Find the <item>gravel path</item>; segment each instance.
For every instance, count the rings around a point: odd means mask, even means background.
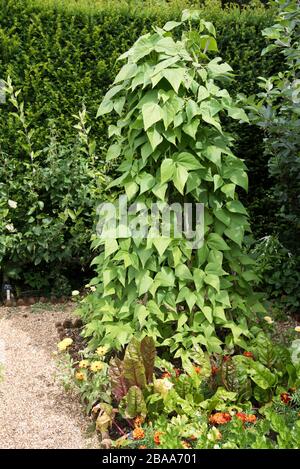
[[[3,376],[0,385],[0,448],[94,448],[99,447],[95,436],[87,436],[86,432],[89,422],[84,416],[83,410],[77,398],[67,394],[62,386],[55,377],[56,371],[56,365],[53,355],[58,339],[54,322],[70,317],[70,310],[64,311],[53,311],[56,307],[51,306],[52,311],[33,310],[29,307],[17,308],[0,308],[0,364],[4,365],[0,372]]]

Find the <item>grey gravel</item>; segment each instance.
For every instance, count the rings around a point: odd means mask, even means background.
[[[29,306],[20,308],[0,308],[0,361],[3,378],[0,382],[0,448],[53,448],[72,448],[76,449],[97,448],[99,444],[95,435],[88,435],[87,430],[90,423],[86,417],[77,397],[67,393],[57,378],[56,362],[52,352],[56,350],[58,339],[55,327],[55,322],[70,317],[70,311],[43,311],[33,312]]]

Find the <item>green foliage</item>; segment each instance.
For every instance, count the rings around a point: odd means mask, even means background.
[[[232,383],[243,385],[248,375],[251,379],[254,393],[241,394],[238,387],[236,392],[229,392],[220,386],[209,399],[205,399],[206,389],[202,382],[203,395],[202,400],[198,405],[202,410],[202,414],[197,410],[196,399],[189,401],[193,408],[193,412],[171,417],[164,415],[157,415],[155,428],[162,432],[160,448],[181,448],[183,441],[196,448],[297,448],[297,438],[299,438],[299,393],[296,389],[299,384],[299,367],[291,374],[291,356],[287,349],[280,349],[270,341],[268,337],[260,332],[248,347],[252,350],[254,358],[237,355],[223,361],[223,365],[232,372]],[[213,417],[209,422],[215,424],[213,418],[217,410],[227,416],[228,423],[219,424],[218,428],[208,425],[203,410]],[[261,418],[258,414],[254,423],[241,423],[248,421],[247,416],[252,415],[252,400],[259,402]],[[290,389],[291,394],[287,394],[289,402],[283,402],[280,393],[290,386],[297,386]],[[175,391],[180,388],[179,382],[172,379]],[[224,374],[222,369],[222,380],[228,385],[228,377],[224,380]],[[289,374],[294,375],[294,379],[290,381]],[[154,447],[152,440],[149,447]],[[179,376],[183,380],[185,376]],[[178,424],[184,421],[184,425]],[[234,361],[236,366],[232,367]],[[148,435],[146,430],[146,441]]]
[[[284,413],[278,412],[279,408],[276,405],[276,409],[266,406],[266,408],[262,410],[262,413],[266,419],[269,423],[269,428],[275,433],[276,437],[275,448],[284,448],[289,449],[294,448],[298,448],[300,435],[300,422],[298,418],[297,412],[299,409],[299,407],[288,412],[284,411]]]
[[[194,3],[194,0],[27,0],[27,3],[49,9],[54,8],[62,12],[68,12],[73,13],[77,12],[82,13],[96,14],[104,10],[113,13],[113,11],[117,9],[125,13],[131,12],[134,13],[138,13],[145,16],[156,11],[158,7],[167,14],[170,11],[179,11],[188,5]]]
[[[300,301],[299,284],[300,280],[299,263],[299,257],[295,256],[285,247],[280,242],[276,236],[268,236],[258,241],[252,249],[252,254],[256,260],[257,272],[262,279],[260,287],[268,296],[268,298],[274,301],[277,307],[284,311],[291,312],[295,312],[299,311]]]
[[[273,190],[273,196],[278,206],[277,221],[277,230],[281,243],[295,255],[299,255],[299,237],[300,231],[299,227],[300,209],[299,198],[300,182],[299,173],[300,165],[299,108],[300,85],[299,81],[300,65],[300,52],[299,48],[300,30],[300,13],[299,2],[295,0],[286,1],[282,0],[276,0],[271,3],[279,8],[275,25],[263,31],[263,35],[272,43],[263,50],[263,55],[276,52],[283,60],[285,71],[266,78],[261,78],[261,85],[263,92],[258,95],[260,100],[255,110],[257,114],[254,120],[265,131],[265,153],[269,158],[269,171],[275,182]]]
[[[121,401],[120,406],[121,413],[124,417],[129,419],[133,419],[139,416],[145,417],[147,413],[147,409],[145,401],[143,397],[142,390],[137,386],[131,386],[126,394]]]
[[[279,386],[290,387],[299,384],[299,369],[298,364],[295,358],[297,354],[296,343],[290,352],[284,347],[278,345],[274,345],[270,339],[263,332],[259,332],[252,341],[248,343],[248,350],[251,351],[252,357],[237,355],[225,357],[221,365],[222,375],[222,382],[227,390],[236,392],[240,402],[254,396],[260,402],[269,402]]]
[[[107,363],[103,360],[103,356],[99,357],[96,353],[85,353],[84,355],[82,350],[79,355],[85,358],[82,360],[74,360],[70,354],[65,352],[59,353],[57,357],[57,364],[59,372],[58,377],[67,391],[79,390],[81,400],[84,404],[88,415],[92,411],[93,407],[100,402],[104,405],[111,405],[112,386],[108,376],[109,368]]]
[[[22,282],[35,289],[54,290],[55,294],[69,295],[71,289],[67,279],[59,270],[87,268],[90,261],[90,239],[93,223],[92,216],[95,211],[95,202],[102,193],[102,185],[105,180],[101,172],[95,169],[95,154],[88,133],[86,111],[82,111],[74,122],[78,130],[79,136],[72,145],[60,145],[55,131],[48,129],[48,144],[41,150],[37,149],[38,129],[31,127],[28,112],[20,98],[19,91],[15,91],[10,80],[6,84],[7,106],[10,106],[9,118],[13,119],[18,136],[16,140],[23,150],[23,157],[13,151],[7,153],[2,150],[0,154],[0,207],[1,212],[0,227],[0,259],[1,269],[8,277],[16,279],[20,278]]]
[[[142,352],[142,348],[141,344],[137,339],[133,337],[126,350],[123,363],[123,370],[125,381],[129,387],[132,386],[137,386],[142,389],[146,386],[147,382],[146,377],[146,369],[144,364],[148,358]],[[153,359],[153,363],[149,363],[150,368],[153,370],[154,364],[154,356]],[[154,348],[154,344],[152,339],[152,348]],[[153,378],[150,376],[150,380]],[[150,361],[152,359],[149,357]]]
[[[249,360],[243,360],[243,357],[239,356],[234,356],[236,357],[226,359],[222,363],[221,368],[222,378],[222,382],[224,386],[228,391],[233,392],[240,396],[240,398],[249,399],[251,395],[251,383],[247,371]]]
[[[150,210],[153,203],[157,203],[160,218],[167,205],[173,202],[201,202],[204,206],[204,245],[200,248],[192,249],[187,238],[175,236],[175,219],[170,219],[171,229],[168,235],[161,234],[151,226],[147,238],[135,238],[129,233],[124,238],[96,237],[92,246],[104,248],[94,261],[98,275],[91,283],[98,287],[93,300],[88,296],[82,305],[82,316],[88,324],[85,331],[86,338],[92,336],[91,346],[97,346],[102,340],[121,349],[137,331],[151,336],[177,356],[201,343],[209,352],[220,352],[222,342],[216,332],[229,329],[226,344],[240,343],[241,338],[249,335],[246,320],[263,308],[251,289],[251,283],[259,280],[252,269],[253,261],[244,253],[243,243],[244,233],[250,230],[246,210],[238,199],[236,187],[247,189],[248,181],[244,163],[231,152],[232,136],[223,132],[220,118],[224,115],[240,121],[248,121],[246,114],[219,84],[228,81],[232,68],[218,57],[212,59],[208,56],[217,49],[214,26],[200,18],[198,12],[183,11],[182,22],[168,22],[163,29],[155,28],[155,33],[142,36],[120,59],[127,61],[115,78],[114,85],[106,94],[98,110],[98,117],[108,113],[114,109],[121,118],[110,128],[111,144],[108,153],[110,159],[111,149],[117,147],[121,163],[117,171],[122,175],[110,184],[124,190],[130,202]],[[171,33],[174,28],[183,30],[181,40],[174,41]],[[102,214],[105,232],[105,221],[112,216]],[[190,29],[192,20],[197,24],[198,29]],[[130,221],[136,223],[140,220],[138,216]]]
[[[99,413],[96,422],[96,429],[100,432],[103,439],[107,436],[109,429],[111,428],[114,415],[114,412],[112,406],[106,403],[101,402],[97,406],[97,411],[99,411]]]
[[[114,442],[114,447],[124,446],[137,447],[142,444],[150,448],[180,448],[184,447],[205,448],[296,448],[299,435],[299,370],[299,360],[294,372],[290,372],[292,356],[288,350],[274,345],[268,337],[262,333],[258,333],[252,341],[247,344],[253,356],[237,355],[223,357],[223,364],[235,364],[231,382],[244,384],[248,376],[251,382],[250,392],[241,394],[239,387],[236,392],[230,391],[219,385],[216,378],[210,373],[206,373],[204,356],[199,355],[199,361],[195,361],[193,366],[186,364],[178,376],[171,364],[157,357],[155,367],[164,373],[160,379],[154,377],[154,385],[149,385],[143,391],[139,388],[132,390],[134,396],[132,404],[134,410],[129,418],[142,417],[147,419],[143,428],[144,437],[136,442],[132,441],[131,432],[128,433],[129,438],[122,437]],[[143,403],[141,414],[137,412],[139,399]],[[224,380],[224,373],[222,369],[219,373],[226,386],[229,380]],[[147,426],[147,420],[151,420],[152,426]]]
[[[299,366],[300,362],[300,339],[297,339],[293,341],[291,345],[290,350],[292,361],[292,362],[295,366]]]
[[[21,89],[31,128],[36,129],[35,148],[39,151],[48,145],[48,131],[46,123],[50,120],[55,126],[59,141],[72,142],[74,134],[72,114],[77,114],[84,101],[89,115],[96,114],[97,106],[119,69],[120,65],[116,60],[119,55],[127,50],[134,40],[151,29],[151,23],[161,26],[168,20],[178,20],[182,9],[191,1],[175,1],[159,2],[159,9],[155,2],[142,2],[143,8],[136,2],[81,1],[45,0],[0,0],[0,79],[6,79],[9,74],[15,86]],[[202,10],[203,18],[214,22],[219,39],[220,55],[232,66],[238,78],[230,91],[252,93],[257,92],[257,76],[276,72],[280,64],[274,55],[266,56],[257,62],[258,53],[267,45],[260,31],[273,23],[273,12],[260,6],[240,9],[235,7],[222,10],[218,2],[209,2]],[[237,155],[245,160],[249,167],[250,185],[252,189],[248,195],[243,195],[243,199],[249,208],[251,217],[255,220],[254,231],[261,236],[268,234],[272,225],[272,208],[265,195],[266,186],[271,184],[267,179],[265,160],[261,152],[262,133],[253,127],[237,124],[229,126],[237,134]],[[12,151],[22,159],[24,154],[16,120],[10,114],[7,105],[0,105],[1,150],[9,155]],[[109,115],[94,124],[91,132],[92,136],[97,135],[98,149],[106,146],[106,130],[113,118]],[[267,203],[268,210],[260,208]]]
[[[111,359],[108,372],[110,378],[112,394],[114,398],[119,404],[119,411],[124,418],[129,419],[133,419],[139,415],[146,417],[147,413],[147,407],[143,396],[143,392],[148,385],[153,382],[153,375],[155,356],[155,346],[152,338],[148,337],[144,337],[142,342],[133,337],[127,347],[125,353],[123,361],[117,358]]]
[[[155,356],[155,364],[150,359],[148,365],[156,371],[146,382],[139,377],[147,371],[141,365],[149,355],[143,355],[146,349],[150,350],[150,356],[156,354],[152,338],[146,337],[141,341],[133,338],[126,349],[123,359],[117,358],[114,350],[109,351],[104,347],[100,347],[94,352],[86,350],[84,354],[85,360],[78,362],[69,361],[75,368],[69,368],[88,410],[95,419],[96,428],[101,434],[102,439],[111,446],[138,447],[145,444],[149,448],[292,448],[296,447],[299,436],[299,414],[300,410],[299,373],[299,344],[294,343],[290,350],[273,344],[269,337],[253,329],[254,338],[247,342],[247,355],[235,354],[229,357],[215,354],[211,355],[197,348],[181,360],[177,360],[177,368],[170,362]],[[223,364],[235,362],[235,376],[232,376],[232,383],[245,383],[245,378],[250,380],[250,393],[240,393],[240,385],[234,391],[226,389],[229,379],[224,380]],[[135,440],[134,429],[139,429],[141,439]],[[64,353],[60,358],[61,362],[70,356]],[[218,372],[214,371],[216,360],[219,364]],[[135,372],[137,365],[141,366],[139,372]],[[117,432],[121,436],[113,441]],[[129,381],[124,377],[129,375]]]
[[[264,251],[264,260],[268,259],[267,266],[260,262],[265,285],[270,297],[275,299],[278,305],[296,313],[299,309],[300,252],[299,247],[300,223],[300,207],[299,200],[300,180],[299,173],[300,167],[299,110],[300,84],[299,80],[300,72],[300,54],[299,50],[300,30],[300,10],[298,1],[273,1],[274,5],[278,6],[278,13],[275,25],[263,31],[264,36],[273,42],[263,51],[263,55],[275,51],[280,54],[284,61],[285,71],[261,80],[261,86],[264,91],[258,95],[260,100],[255,110],[254,122],[264,129],[265,135],[265,154],[269,159],[269,173],[274,179],[275,183],[271,194],[277,206],[275,233],[280,240],[261,242],[256,251]],[[273,268],[271,273],[270,264],[273,260]]]
[[[245,424],[238,418],[233,417],[231,421],[225,425],[220,425],[220,430],[214,426],[212,427],[203,422],[196,415],[193,420],[185,416],[180,416],[167,419],[163,415],[157,422],[156,429],[160,434],[159,438],[160,442],[159,447],[154,441],[152,427],[145,427],[145,438],[131,446],[145,445],[149,448],[169,449],[180,448],[203,449],[297,449],[299,436],[299,421],[295,417],[295,412],[292,418],[288,419],[277,416],[274,409],[269,410],[267,418],[258,420],[255,425]],[[295,423],[291,430],[286,422]]]

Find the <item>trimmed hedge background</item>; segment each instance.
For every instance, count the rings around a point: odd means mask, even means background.
[[[6,79],[10,76],[15,87],[21,89],[31,126],[38,129],[36,147],[45,148],[49,135],[49,124],[54,124],[61,140],[67,144],[77,133],[73,127],[76,122],[72,114],[77,114],[84,103],[91,118],[92,133],[96,138],[98,150],[106,146],[107,127],[110,122],[110,116],[98,120],[94,118],[100,101],[121,65],[116,59],[141,35],[150,30],[153,24],[162,26],[167,20],[179,18],[182,8],[202,2],[183,0],[169,2],[155,2],[129,1],[115,2],[81,0],[65,2],[61,0],[0,0],[0,78]],[[216,28],[220,55],[234,68],[236,79],[231,86],[231,91],[252,94],[258,92],[257,77],[273,75],[281,65],[271,56],[261,57],[260,53],[266,44],[260,32],[274,21],[272,11],[261,6],[241,8],[235,6],[222,9],[220,3],[213,1],[202,7],[203,16],[213,22]],[[268,176],[266,156],[263,156],[262,135],[258,129],[236,123],[230,130],[234,130],[237,139],[236,152],[248,164],[250,179],[249,195],[242,196],[250,212],[254,234],[258,237],[272,232],[272,215],[275,209],[266,194],[272,183]],[[22,157],[22,147],[19,141],[16,121],[9,113],[12,109],[10,104],[0,105],[0,149],[6,153]]]

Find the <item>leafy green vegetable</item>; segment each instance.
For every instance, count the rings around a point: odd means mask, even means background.
[[[124,409],[124,414],[125,418],[133,419],[138,416],[146,417],[147,411],[146,403],[145,403],[142,392],[140,388],[136,386],[131,386],[128,391],[127,395],[123,398],[120,404],[120,409]]]
[[[133,386],[137,386],[142,389],[146,386],[146,375],[145,370],[144,363],[141,351],[141,344],[139,340],[133,337],[127,347],[125,353],[123,364],[123,371],[124,377],[128,386],[129,387]]]

